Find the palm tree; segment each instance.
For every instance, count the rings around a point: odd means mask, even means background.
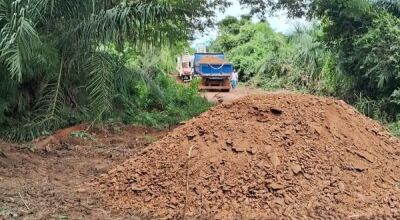
[[[320,42],[315,39],[318,34],[318,28],[314,26],[315,27],[308,27],[297,25],[293,33],[289,36],[289,40],[294,46],[296,52],[293,57],[293,59],[297,64],[300,67],[305,70],[306,77],[309,81],[318,81],[321,76],[320,74],[325,60],[327,56],[327,52]]]
[[[193,7],[208,6],[217,7],[216,1],[197,0],[193,1],[166,0],[13,0],[0,0],[0,66],[3,70],[0,74],[10,82],[18,82],[16,88],[20,100],[9,107],[8,114],[19,109],[28,109],[29,114],[25,115],[27,123],[22,127],[32,129],[57,128],[62,119],[59,115],[63,107],[83,109],[82,103],[87,103],[90,110],[99,119],[112,109],[112,101],[113,93],[116,89],[114,79],[123,80],[137,73],[125,66],[120,59],[110,55],[106,49],[111,45],[115,46],[119,51],[123,51],[124,46],[128,44],[138,49],[148,47],[152,45],[160,45],[172,39],[176,40],[188,38],[194,26],[204,27],[210,19],[202,20],[197,18],[204,16],[211,16],[214,9],[210,8],[196,11]],[[80,101],[83,93],[85,102]],[[21,115],[13,115],[20,120]],[[4,77],[5,73],[10,77]]]

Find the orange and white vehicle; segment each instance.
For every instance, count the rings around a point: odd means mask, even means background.
[[[191,81],[193,76],[194,69],[193,64],[194,60],[194,56],[192,55],[183,55],[177,58],[177,69],[180,79],[185,82],[187,81]]]

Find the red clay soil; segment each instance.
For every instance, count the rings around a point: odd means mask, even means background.
[[[105,201],[117,209],[126,209],[152,218],[225,219],[366,219],[378,218],[400,219],[400,142],[375,121],[363,116],[350,106],[341,101],[307,95],[293,94],[270,94],[242,98],[232,103],[222,104],[179,127],[162,139],[100,177],[94,185],[103,194]]]
[[[233,89],[229,92],[218,92],[206,91],[201,93],[209,102],[214,103],[230,103],[238,99],[251,95],[271,94],[274,93],[289,93],[291,92],[282,90],[272,91],[266,91],[261,89],[245,87],[246,86],[240,86],[235,89]]]
[[[128,219],[133,217],[125,212],[113,210],[99,198],[98,192],[84,187],[87,183],[121,163],[155,141],[166,135],[167,131],[160,131],[138,127],[113,125],[98,129],[93,128],[88,131],[93,139],[84,139],[65,135],[71,131],[76,131],[78,127],[86,129],[88,126],[76,126],[61,130],[54,135],[59,143],[54,144],[41,151],[36,148],[33,152],[30,147],[22,148],[23,146],[0,141],[0,219],[102,219]]]
[[[49,151],[50,147],[57,146],[68,140],[73,132],[81,131],[85,131],[90,126],[87,124],[79,124],[74,126],[61,129],[56,132],[52,135],[43,137],[40,137],[32,141],[32,142],[37,150],[41,151],[45,150]]]
[[[228,63],[225,60],[214,56],[204,56],[203,58],[199,60],[199,63],[204,64],[223,64]]]

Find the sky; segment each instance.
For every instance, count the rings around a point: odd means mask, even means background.
[[[294,25],[299,24],[307,24],[308,22],[304,19],[289,19],[284,11],[279,11],[274,16],[266,18],[270,25],[274,30],[281,33],[286,34],[290,33],[293,29]],[[217,15],[217,21],[221,20],[227,16],[231,16],[238,17],[245,14],[248,14],[249,10],[247,9],[243,9],[240,5],[238,0],[231,0],[232,4],[224,13],[219,12]],[[195,40],[192,43],[192,47],[196,48],[196,45],[201,44],[205,44],[210,41],[215,39],[218,34],[217,28],[214,28],[205,32],[208,34],[206,34],[195,36]]]

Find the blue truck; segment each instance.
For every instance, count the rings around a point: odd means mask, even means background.
[[[233,64],[226,61],[223,53],[195,53],[194,58],[194,75],[199,75],[201,78],[201,82],[199,88],[201,90],[210,90],[231,91],[231,86],[230,79],[232,74],[234,70]]]

